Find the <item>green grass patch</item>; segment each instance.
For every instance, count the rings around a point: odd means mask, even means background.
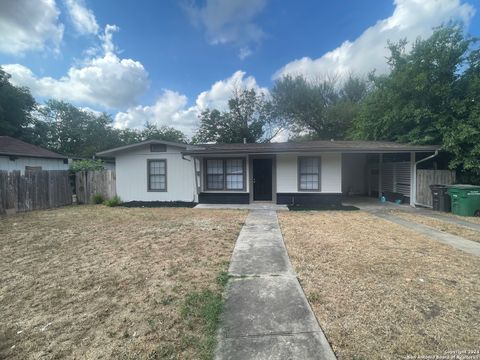
[[[187,294],[181,309],[181,316],[190,329],[199,328],[203,330],[201,335],[197,338],[188,340],[195,342],[199,358],[203,360],[208,360],[213,359],[217,341],[216,340],[217,330],[220,324],[220,318],[223,310],[224,302],[222,297],[222,293],[228,281],[229,277],[228,272],[222,271],[216,278],[218,286],[216,290],[206,289],[199,292],[194,292]]]

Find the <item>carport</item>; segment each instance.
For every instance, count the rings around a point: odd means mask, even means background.
[[[416,202],[416,193],[417,187],[416,180],[417,164],[433,158],[438,155],[438,147],[434,146],[430,148],[423,148],[419,152],[417,146],[402,145],[400,150],[398,147],[392,151],[342,152],[342,193],[344,197],[359,196],[365,196],[378,198],[383,193],[389,200],[402,199],[406,203],[415,206]]]

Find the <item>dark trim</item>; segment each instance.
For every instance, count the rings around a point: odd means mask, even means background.
[[[321,190],[321,183],[322,165],[322,161],[321,156],[301,156],[297,157],[297,190],[300,192],[320,192]],[[300,186],[300,160],[303,159],[311,159],[309,158],[318,159],[319,163],[318,174],[318,187],[315,189],[301,189]]]
[[[244,157],[209,157],[204,159],[204,189],[207,191],[220,191],[237,192],[246,190],[246,161]],[[226,162],[228,160],[242,160],[242,165],[243,171],[242,175],[243,179],[243,187],[240,189],[227,189],[227,183]],[[207,161],[210,160],[222,160],[223,176],[223,189],[214,189],[208,188],[208,170]]]
[[[147,159],[147,191],[150,192],[167,192],[168,186],[168,178],[167,173],[168,175],[167,164],[167,159]],[[151,189],[150,182],[150,163],[153,162],[164,162],[165,164],[165,189]]]
[[[229,192],[217,193],[213,193],[201,192],[199,195],[199,203],[210,204],[249,204],[249,193],[235,193]]]
[[[307,205],[311,206],[318,205],[340,205],[342,201],[342,193],[311,193],[277,193],[277,204],[286,205]]]

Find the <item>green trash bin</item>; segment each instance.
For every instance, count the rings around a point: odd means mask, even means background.
[[[453,214],[464,216],[480,216],[480,186],[468,185],[453,185],[448,187],[448,193],[451,198],[451,209]]]

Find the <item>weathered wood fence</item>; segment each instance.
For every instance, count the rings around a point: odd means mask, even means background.
[[[20,171],[13,171],[11,172],[0,170],[0,213],[11,213],[52,208],[72,204],[72,188],[68,171],[59,171],[55,170],[47,171],[27,171],[22,175]]]
[[[110,199],[116,195],[116,182],[115,171],[111,170],[100,170],[96,171],[87,171],[77,172],[75,178],[75,184],[77,200],[80,204],[85,204],[92,203],[93,196],[96,194],[100,194],[104,199]]]
[[[447,170],[431,170],[417,169],[417,178],[416,182],[417,192],[417,204],[425,206],[432,207],[433,201],[431,193],[430,185],[436,184],[443,185],[449,185],[454,184],[456,180],[456,176],[455,171]]]

